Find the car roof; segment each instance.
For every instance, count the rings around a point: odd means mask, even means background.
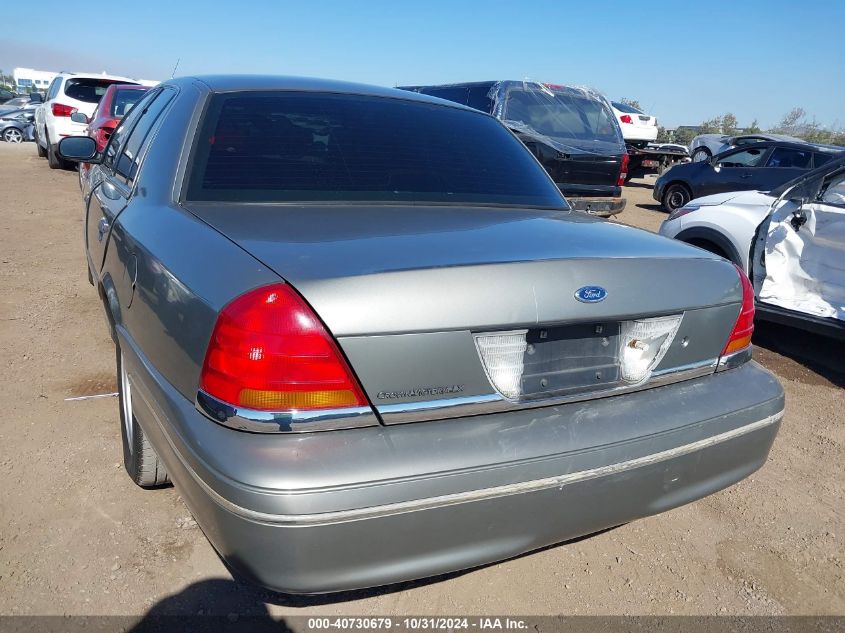
[[[827,153],[837,153],[844,150],[833,146],[829,146],[811,143],[803,141],[796,142],[788,141],[772,141],[763,141],[736,146],[724,151],[719,155],[745,150],[756,148],[782,147],[790,149],[820,151]]]
[[[410,101],[438,104],[474,112],[479,111],[457,103],[404,90],[351,82],[306,77],[261,75],[200,75],[169,80],[162,83],[178,85],[188,82],[198,81],[206,85],[211,92],[220,93],[246,91],[287,91],[337,93],[399,99]]]
[[[137,81],[128,77],[108,74],[104,73],[81,73],[65,71],[58,73],[58,76],[64,79],[101,79],[113,81],[117,80],[129,82],[137,84]]]

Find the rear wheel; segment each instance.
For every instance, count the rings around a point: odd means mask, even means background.
[[[3,138],[6,142],[19,144],[23,142],[23,135],[21,131],[16,128],[7,128],[3,133]]]
[[[65,163],[58,155],[53,145],[49,141],[49,137],[47,140],[47,154],[48,164],[51,169],[62,169],[65,167]]]
[[[691,198],[691,193],[684,184],[674,183],[667,187],[663,195],[662,202],[664,208],[671,212],[685,205]]]
[[[40,143],[40,139],[37,133],[37,127],[34,136],[35,144],[37,152],[37,156],[40,158],[45,158],[47,155],[46,149],[42,147]]]
[[[133,404],[132,381],[126,367],[121,349],[117,345],[117,372],[124,465],[127,472],[132,480],[138,485],[145,488],[156,487],[166,484],[170,481],[163,464],[158,457],[143,430],[138,423],[133,411]]]

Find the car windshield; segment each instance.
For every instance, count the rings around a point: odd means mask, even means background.
[[[128,83],[124,81],[90,78],[71,78],[66,81],[64,89],[65,95],[71,98],[88,103],[98,103],[107,89],[109,85],[116,83]]]
[[[610,109],[602,99],[592,93],[576,89],[556,90],[531,84],[510,89],[507,95],[503,118],[508,124],[518,130],[522,127],[539,135],[581,147],[595,147],[597,142],[622,146],[621,132]]]
[[[211,100],[200,131],[188,188],[189,200],[280,202],[311,201],[362,201],[516,205],[568,208],[558,189],[520,141],[492,117],[472,110],[392,98],[324,93],[255,92],[218,95]]]
[[[617,110],[621,112],[632,114],[642,114],[642,111],[630,105],[620,102],[612,102],[613,107]]]
[[[122,90],[116,90],[111,103],[110,112],[110,116],[118,118],[125,116],[134,104],[145,94],[146,90],[132,89],[124,89]]]

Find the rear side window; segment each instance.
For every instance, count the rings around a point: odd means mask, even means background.
[[[322,93],[269,92],[217,95],[211,101],[199,134],[187,193],[190,200],[243,201],[388,201],[528,205],[566,208],[560,192],[524,146],[494,118],[469,110],[390,98]]]
[[[111,103],[110,112],[110,116],[120,118],[126,115],[132,106],[143,97],[145,91],[141,90],[128,90],[116,90]]]
[[[64,92],[66,96],[87,103],[98,103],[104,94],[109,85],[116,83],[128,83],[126,82],[104,79],[86,78],[68,78],[65,84]]]
[[[808,169],[811,165],[812,152],[808,150],[799,150],[790,148],[777,147],[773,151],[765,166],[770,167],[795,168]]]
[[[149,138],[153,126],[173,96],[173,92],[169,90],[162,90],[155,96],[151,102],[145,102],[137,122],[122,149],[115,168],[116,175],[123,178],[129,185],[133,182],[139,169],[141,156]]]
[[[834,155],[834,154],[818,152],[813,154],[814,167],[819,167],[823,165],[829,161]]]

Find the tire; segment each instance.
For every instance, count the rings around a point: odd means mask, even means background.
[[[45,148],[40,145],[39,137],[37,133],[37,127],[35,132],[34,137],[37,154],[38,158],[46,158],[47,152]]]
[[[49,141],[49,136],[47,142],[47,154],[48,164],[51,169],[65,169],[65,162],[57,154],[53,146]]]
[[[131,378],[125,368],[122,351],[116,346],[117,377],[124,466],[131,479],[139,486],[145,488],[159,487],[169,483],[169,478],[164,465],[157,455],[134,415],[132,407],[132,385]]]
[[[666,188],[661,201],[664,208],[671,212],[683,206],[689,202],[692,197],[690,191],[685,185],[678,183],[673,183]]]
[[[712,153],[710,149],[705,146],[700,146],[694,150],[690,157],[692,162],[703,162],[708,160],[712,157]]]
[[[24,139],[23,134],[19,129],[12,127],[6,129],[3,133],[3,140],[9,143],[13,143],[18,144],[22,143]]]

